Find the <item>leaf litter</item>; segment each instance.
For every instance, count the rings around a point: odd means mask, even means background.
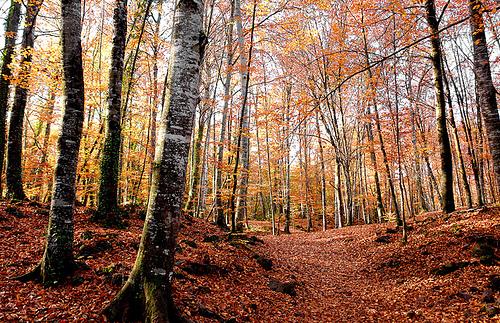
[[[194,322],[344,322],[397,321],[487,321],[499,319],[500,295],[499,288],[492,285],[499,275],[500,207],[456,212],[449,216],[436,212],[423,214],[414,219],[407,244],[401,244],[401,232],[389,224],[355,226],[323,232],[283,234],[273,236],[261,232],[232,235],[201,219],[183,218],[178,241],[173,288],[175,302],[183,316]],[[127,229],[102,228],[90,222],[90,211],[78,207],[75,216],[75,256],[80,266],[72,277],[56,286],[46,288],[35,282],[23,283],[10,279],[29,270],[42,257],[48,213],[47,206],[34,203],[9,204],[0,202],[0,321],[102,321],[101,310],[119,290],[126,279],[135,259],[143,224],[138,214],[129,214]]]

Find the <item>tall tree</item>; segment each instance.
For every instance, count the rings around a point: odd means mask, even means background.
[[[59,153],[54,176],[54,186],[52,194],[46,245],[41,262],[35,267],[33,271],[21,277],[21,280],[40,279],[44,284],[57,283],[74,269],[73,246],[74,229],[73,218],[75,199],[75,191],[76,173],[84,114],[84,83],[82,63],[81,32],[81,0],[62,0],[61,5],[62,27],[62,39],[64,86],[64,113],[61,132],[59,137],[58,146]]]
[[[257,2],[254,2],[252,24],[250,39],[250,46],[247,59],[244,47],[244,41],[242,28],[241,5],[239,0],[234,0],[234,15],[238,39],[238,43],[240,51],[241,105],[241,109],[239,113],[239,119],[236,142],[236,155],[234,162],[232,190],[230,198],[231,226],[232,231],[236,231],[236,221],[246,217],[246,204],[248,185],[249,151],[249,108],[247,104],[248,98],[249,76],[249,71],[252,58],[253,41],[256,11]],[[238,198],[237,205],[235,205],[235,197],[238,184],[238,179],[240,182],[240,190]],[[237,175],[240,159],[242,163],[241,175],[239,179]]]
[[[470,21],[472,38],[473,42],[474,70],[476,85],[476,90],[478,94],[481,114],[484,121],[485,128],[492,157],[497,186],[500,190],[500,120],[498,110],[496,95],[496,90],[493,84],[489,59],[488,49],[485,32],[485,27],[482,15],[484,8],[480,0],[469,0],[469,8],[471,16]]]
[[[12,73],[10,65],[12,61],[14,52],[16,39],[19,26],[21,10],[21,3],[16,0],[11,0],[9,11],[7,18],[5,30],[5,44],[2,53],[2,64],[0,78],[0,196],[2,190],[1,175],[3,172],[3,163],[5,151],[6,125],[6,119],[8,104],[10,78]]]
[[[234,6],[236,27],[238,39],[238,43],[240,48],[240,58],[241,70],[240,74],[241,82],[241,91],[242,103],[241,112],[243,114],[241,129],[242,166],[240,182],[240,190],[236,208],[236,217],[238,222],[247,217],[247,198],[249,175],[249,155],[250,149],[249,126],[250,112],[247,101],[249,82],[249,74],[251,57],[252,53],[256,11],[256,2],[254,1],[251,30],[251,42],[249,52],[249,59],[246,58],[244,44],[244,38],[242,28],[242,17],[240,0],[234,0]]]
[[[376,206],[378,221],[380,224],[383,220],[384,216],[384,207],[382,199],[382,194],[381,192],[379,174],[375,150],[372,121],[370,119],[367,123],[367,137],[369,145],[370,153],[370,158],[372,165],[374,169],[374,177],[376,193],[377,203],[377,208]],[[368,74],[367,85],[370,95],[373,97],[372,102],[373,106],[377,106],[376,97],[376,91],[372,71],[370,67],[370,61],[368,49],[368,45],[366,31],[364,25],[362,29],[363,41],[363,45],[365,60],[367,67],[367,74]],[[367,114],[371,116],[371,109],[369,104],[366,109]],[[380,131],[379,133],[379,138],[383,150],[383,142],[380,136]],[[362,22],[364,22],[364,15],[362,12]]]
[[[25,111],[27,102],[31,69],[32,53],[34,42],[34,30],[37,16],[42,4],[42,0],[29,0],[27,4],[21,48],[21,52],[20,69],[18,77],[18,83],[15,89],[15,94],[9,122],[9,127],[7,147],[7,172],[6,176],[7,188],[7,196],[10,198],[23,201],[26,197],[23,187],[22,178],[22,140]]]
[[[322,228],[325,232],[327,228],[326,213],[327,204],[326,187],[326,178],[325,180],[326,175],[324,159],[324,152],[319,121],[318,113],[316,110],[315,122],[316,120],[316,133],[318,138],[319,154],[320,171],[321,191],[321,201],[322,209],[321,207],[322,223]]]
[[[434,75],[434,82],[436,101],[436,128],[438,141],[441,166],[441,173],[440,186],[442,198],[442,203],[441,208],[443,212],[448,213],[455,210],[453,186],[453,167],[450,141],[446,124],[446,115],[445,94],[443,78],[442,55],[441,43],[439,33],[439,22],[436,15],[436,9],[434,0],[426,0],[425,4],[427,21],[429,25],[432,34],[431,39],[431,47],[432,45],[431,58]]]
[[[224,89],[223,108],[221,120],[221,126],[218,146],[217,149],[217,156],[214,180],[215,184],[214,204],[216,215],[215,214],[216,224],[220,227],[225,228],[227,227],[222,202],[222,188],[223,184],[222,179],[222,168],[224,153],[224,144],[226,136],[226,128],[228,128],[227,124],[231,84],[232,70],[233,58],[234,54],[233,47],[234,6],[232,1],[231,3],[231,9],[229,21],[227,25],[227,40],[228,38],[226,49],[226,75],[224,83]]]
[[[137,258],[128,280],[116,297],[104,310],[105,316],[111,321],[125,321],[172,322],[176,321],[176,315],[172,300],[171,281],[173,273],[176,234],[179,224],[185,185],[187,163],[195,110],[199,100],[199,77],[200,62],[203,55],[206,38],[202,31],[202,18],[203,2],[195,0],[178,0],[176,7],[172,44],[172,51],[168,84],[169,88],[166,109],[163,113],[158,145],[156,150],[149,204]]]
[[[101,160],[100,171],[100,177],[98,201],[98,209],[93,219],[107,225],[112,225],[120,222],[118,207],[118,196],[119,164],[121,140],[121,108],[122,86],[127,27],[127,0],[115,0],[115,7],[113,16],[114,26],[114,31],[113,44],[111,56],[111,65],[109,73],[108,98],[108,110],[106,134]]]

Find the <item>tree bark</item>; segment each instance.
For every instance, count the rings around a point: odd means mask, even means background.
[[[244,214],[246,214],[246,197],[248,186],[249,149],[249,138],[248,134],[249,124],[249,109],[247,103],[248,99],[249,73],[252,55],[255,17],[256,13],[256,4],[254,1],[250,46],[247,59],[245,53],[241,19],[240,0],[234,0],[234,12],[238,38],[238,42],[240,49],[240,65],[241,71],[240,75],[241,81],[241,107],[238,126],[236,142],[236,155],[234,161],[232,191],[230,197],[231,230],[236,232],[236,222],[238,217],[245,218],[238,215],[240,207],[243,209]],[[240,190],[237,204],[235,204],[236,191],[238,184],[238,180],[240,181]],[[240,180],[237,176],[240,160],[242,161],[242,166]]]
[[[61,4],[62,20],[62,38],[64,89],[64,113],[61,132],[58,143],[58,149],[59,153],[54,176],[54,187],[52,195],[47,238],[44,254],[40,263],[32,272],[20,277],[21,280],[40,279],[45,285],[59,282],[74,270],[73,247],[73,215],[75,199],[75,191],[76,173],[84,114],[84,83],[82,63],[81,34],[81,5],[80,0],[63,0]]]
[[[149,205],[137,258],[128,280],[116,297],[104,310],[104,315],[111,321],[126,321],[173,322],[177,320],[172,300],[171,282],[173,275],[174,256],[176,243],[175,239],[180,220],[186,177],[186,170],[195,109],[199,101],[199,76],[200,62],[203,55],[206,38],[202,31],[202,17],[203,3],[195,0],[180,0],[177,4],[172,43],[173,44],[169,76],[169,88],[166,109],[163,114],[158,143],[156,151]]]
[[[108,108],[107,125],[104,146],[101,159],[100,170],[100,178],[98,198],[98,210],[92,219],[105,225],[115,225],[121,222],[118,210],[118,196],[119,164],[121,140],[121,108],[122,86],[124,63],[125,45],[127,29],[127,0],[115,0],[115,6],[113,18],[114,26],[114,31],[113,44],[111,56],[111,65],[109,73],[108,98]]]
[[[321,194],[321,201],[322,209],[321,213],[322,217],[322,227],[323,231],[327,231],[326,208],[327,208],[326,185],[326,178],[325,180],[326,175],[324,159],[324,152],[319,121],[319,117],[317,111],[316,113],[315,119],[316,123],[316,131],[318,139],[319,155],[320,168]]]
[[[493,84],[484,24],[482,16],[483,7],[481,0],[469,0],[469,8],[471,15],[470,23],[473,45],[474,71],[476,82],[476,90],[479,96],[479,103],[481,107],[481,112],[492,157],[494,171],[496,179],[497,188],[500,189],[500,120],[498,110],[496,95],[496,90]]]
[[[227,227],[224,215],[224,210],[222,204],[222,176],[223,156],[225,143],[228,113],[230,94],[230,86],[232,73],[233,55],[233,16],[234,6],[231,7],[231,16],[227,28],[228,29],[227,56],[226,76],[224,84],[224,99],[222,115],[220,135],[217,150],[217,159],[215,173],[215,197],[216,223],[220,228],[227,228]]]
[[[290,156],[291,144],[291,136],[290,123],[291,119],[290,114],[290,98],[292,89],[292,85],[290,83],[286,88],[286,93],[287,101],[286,105],[285,126],[286,129],[285,134],[286,137],[285,142],[285,161],[286,165],[285,176],[285,211],[284,209],[285,217],[284,231],[286,234],[290,234],[291,216],[291,186],[290,188],[291,180],[291,160]]]
[[[11,0],[11,3],[7,19],[5,33],[5,44],[2,53],[2,64],[0,78],[0,197],[2,192],[2,187],[1,174],[3,174],[3,165],[6,141],[6,120],[8,105],[10,78],[12,73],[10,65],[12,61],[14,53],[16,39],[20,20],[21,8],[21,3],[16,0]]]
[[[453,169],[451,147],[446,124],[446,111],[443,79],[442,56],[441,44],[439,34],[439,23],[436,16],[436,10],[434,0],[426,0],[425,6],[426,8],[426,17],[432,34],[431,41],[432,48],[431,57],[434,74],[434,85],[436,93],[436,128],[439,148],[440,152],[441,169],[440,190],[441,188],[442,201],[441,208],[444,213],[454,212],[455,208],[453,185]]]
[[[443,78],[446,90],[446,95],[448,104],[449,116],[449,121],[451,128],[454,141],[457,161],[459,168],[459,175],[462,182],[465,193],[466,207],[470,209],[473,205],[472,201],[472,197],[464,160],[460,144],[460,139],[454,116],[451,94],[448,79],[445,72],[443,70]]]
[[[376,206],[378,222],[382,223],[384,216],[384,209],[381,192],[379,175],[375,151],[372,120],[367,121],[367,133],[369,144],[370,154],[370,158],[372,165],[374,169],[374,178],[376,191],[377,203],[377,208]],[[376,99],[374,82],[371,68],[369,68],[370,64],[369,54],[368,49],[368,45],[365,28],[363,26],[363,39],[365,62],[366,62],[368,77],[367,84],[368,82],[368,90],[371,91],[370,93],[373,98],[373,106],[377,105]],[[368,106],[366,110],[367,114],[371,116],[371,108]],[[362,15],[362,19],[364,18]]]
[[[243,115],[241,129],[241,145],[242,163],[240,183],[240,189],[236,209],[236,218],[238,223],[247,217],[247,200],[249,173],[249,159],[250,147],[249,128],[250,110],[247,103],[247,98],[248,94],[250,61],[252,53],[251,53],[253,46],[253,37],[255,24],[256,8],[256,2],[254,2],[252,19],[250,47],[248,55],[250,59],[247,60],[246,56],[244,54],[244,40],[242,28],[242,20],[240,0],[234,0],[235,6],[235,19],[238,38],[238,43],[240,47],[240,61],[242,69],[240,77],[241,77],[241,88],[242,105],[241,112]]]
[[[399,206],[397,202],[397,199],[394,186],[392,175],[389,164],[387,153],[384,142],[383,138],[379,112],[377,103],[374,102],[373,106],[375,114],[375,123],[377,131],[379,141],[380,145],[380,149],[382,153],[383,161],[387,175],[388,183],[390,192],[390,196],[392,203],[394,207],[394,211],[396,216],[396,220],[397,226],[401,226],[402,223]]]
[[[9,128],[7,144],[7,173],[6,171],[7,195],[9,199],[22,200],[26,199],[22,181],[22,139],[24,119],[29,87],[31,69],[32,53],[34,42],[34,30],[38,13],[42,4],[42,0],[29,0],[27,6],[27,10],[24,22],[24,28],[21,49],[20,71],[18,77],[18,84],[15,89],[15,95],[9,122]]]
[[[43,137],[42,148],[42,155],[40,159],[40,164],[38,172],[43,176],[45,172],[50,168],[47,162],[48,158],[48,153],[49,141],[51,132],[51,128],[53,120],[54,107],[55,101],[55,94],[54,89],[51,89],[50,96],[48,99],[45,114],[45,118],[47,119]],[[50,178],[48,178],[40,185],[39,200],[45,203],[47,200],[51,190],[52,183]]]

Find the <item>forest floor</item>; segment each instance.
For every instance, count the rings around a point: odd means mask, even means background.
[[[343,322],[396,321],[494,321],[500,319],[500,207],[454,212],[451,216],[427,212],[411,223],[408,244],[402,245],[400,231],[394,229],[394,223],[357,226],[323,232],[306,233],[295,230],[292,235],[273,236],[259,232],[231,235],[202,220],[185,218],[178,241],[174,286],[174,296],[178,307],[185,317],[194,322]],[[115,295],[126,278],[135,258],[143,223],[135,212],[129,217],[127,229],[104,229],[89,222],[90,212],[79,207],[75,216],[75,255],[81,267],[69,280],[56,286],[44,288],[36,282],[23,283],[10,279],[29,270],[42,256],[48,211],[47,206],[32,203],[12,204],[0,203],[0,321],[103,321],[99,311]],[[254,230],[259,223],[253,222]]]

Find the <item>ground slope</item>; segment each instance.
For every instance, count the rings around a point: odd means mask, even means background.
[[[253,236],[249,234],[232,236],[199,219],[185,219],[180,233],[174,284],[176,303],[186,318],[195,322],[349,322],[418,320],[423,321],[486,321],[499,319],[495,313],[500,306],[497,276],[500,272],[498,264],[500,232],[500,208],[492,208],[444,216],[434,213],[424,214],[412,224],[408,245],[402,246],[399,233],[389,224],[352,227],[324,232]],[[8,278],[26,272],[41,256],[47,222],[47,207],[30,203],[13,205],[0,203],[0,321],[39,320],[102,320],[100,310],[118,291],[134,261],[142,226],[136,212],[132,212],[127,229],[103,229],[89,222],[89,212],[79,208],[76,215],[75,252],[81,267],[69,281],[54,287],[45,288],[35,283],[21,283]]]
[[[498,260],[500,232],[500,213],[498,208],[471,212],[458,212],[449,217],[436,214],[426,214],[415,223],[409,234],[409,243],[402,246],[400,232],[394,232],[391,225],[377,225],[359,226],[310,234],[302,233],[289,236],[264,237],[266,244],[261,247],[263,253],[275,260],[276,266],[287,271],[297,282],[296,311],[297,321],[311,322],[368,321],[378,320],[389,321],[419,320],[424,321],[485,321],[499,319],[495,314],[499,307],[498,276],[500,269],[494,257]],[[496,291],[489,280],[495,280]]]

